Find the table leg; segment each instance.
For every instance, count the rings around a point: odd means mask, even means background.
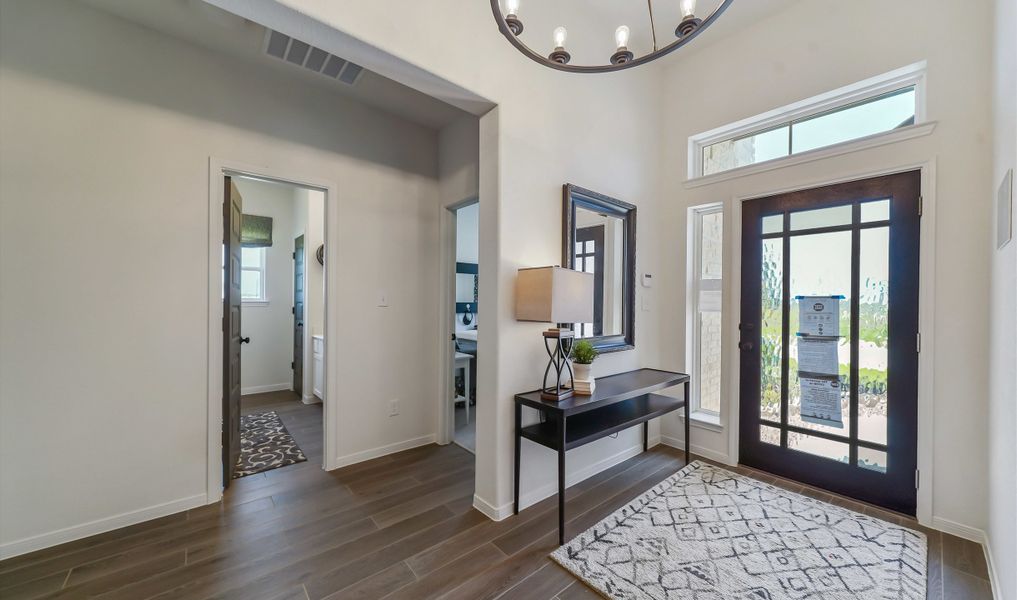
[[[519,510],[520,482],[521,437],[521,405],[517,403],[515,406],[515,440],[514,491],[514,514],[518,514]]]
[[[564,415],[559,416],[558,429],[558,482],[559,486],[558,493],[558,511],[559,533],[559,545],[564,545],[565,535],[565,467],[566,419]]]
[[[690,381],[686,381],[684,388],[684,400],[685,404],[684,409],[684,418],[685,452],[686,464],[691,463],[690,445],[691,447],[690,432]]]
[[[648,450],[648,421],[643,422],[643,448],[644,452]]]
[[[465,402],[465,413],[467,426],[470,422],[470,393],[471,389],[470,372],[470,365],[468,361],[463,370],[464,372],[464,395],[466,399]]]

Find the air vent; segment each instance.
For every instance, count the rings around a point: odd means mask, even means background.
[[[290,63],[339,81],[348,85],[354,85],[364,71],[363,67],[331,54],[326,51],[273,30],[266,30],[264,50],[267,55]]]

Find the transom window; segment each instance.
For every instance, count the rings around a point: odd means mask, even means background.
[[[922,98],[925,65],[921,63],[861,82],[702,134],[690,137],[690,179],[707,176],[743,167],[786,158],[799,154],[843,144],[909,127],[923,121]]]

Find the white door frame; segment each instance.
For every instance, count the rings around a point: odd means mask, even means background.
[[[454,346],[449,337],[455,329],[455,312],[448,309],[449,305],[454,306],[456,300],[457,210],[479,202],[479,198],[474,196],[453,204],[443,206],[439,217],[440,257],[440,276],[437,348],[439,359],[439,388],[437,396],[438,404],[436,408],[437,421],[436,430],[436,443],[444,445],[454,441],[454,405],[451,401],[455,382],[454,371],[455,357]]]
[[[732,197],[725,218],[724,235],[732,238],[730,263],[732,267],[730,295],[725,301],[728,317],[725,323],[727,334],[727,364],[733,365],[727,380],[729,425],[728,452],[732,464],[737,464],[739,453],[740,367],[741,353],[738,349],[741,288],[741,235],[742,203],[757,198],[917,170],[921,172],[922,215],[920,221],[919,278],[919,330],[921,337],[921,348],[918,361],[918,399],[917,466],[921,476],[917,491],[916,517],[920,524],[934,526],[933,486],[934,464],[935,359],[934,355],[936,235],[936,158],[898,165],[888,168],[856,171],[841,177],[798,183],[784,188],[772,189]]]
[[[222,289],[222,261],[224,177],[228,175],[239,175],[319,190],[325,192],[325,238],[326,264],[338,264],[338,186],[334,181],[306,175],[278,167],[245,163],[211,156],[209,160],[208,243],[208,319],[207,444],[207,504],[219,502],[223,494],[222,467],[222,347],[223,341],[222,328],[223,310]],[[325,398],[323,405],[324,470],[336,469],[337,443],[337,398],[329,390],[338,389],[336,368],[328,358],[338,356],[339,333],[338,320],[330,318],[334,313],[333,307],[338,297],[338,281],[325,275],[324,279],[325,295]]]

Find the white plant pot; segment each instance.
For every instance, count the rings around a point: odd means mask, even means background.
[[[581,383],[580,389],[576,389],[575,393],[581,395],[588,395],[592,394],[595,388],[595,380],[592,373],[592,365],[588,364],[584,364],[572,363],[573,375],[573,387],[575,390],[577,382]],[[588,393],[586,388],[588,385]]]

